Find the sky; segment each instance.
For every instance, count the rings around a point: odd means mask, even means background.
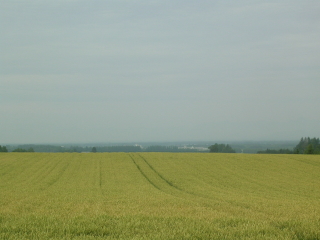
[[[0,0],[0,144],[25,143],[65,143],[167,141],[299,140],[303,137],[320,137],[320,1],[316,0],[236,0],[197,0],[97,0],[93,1],[75,0],[16,0],[10,1]]]

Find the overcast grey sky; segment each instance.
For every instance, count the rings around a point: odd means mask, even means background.
[[[29,0],[13,1],[0,0],[1,47],[0,60],[0,144],[19,143],[98,142],[231,140],[298,140],[303,136],[320,137],[320,0],[270,0],[266,1],[232,0],[134,0],[98,0],[92,1],[70,0]]]

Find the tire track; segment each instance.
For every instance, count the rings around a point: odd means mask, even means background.
[[[21,176],[28,175],[28,171],[31,171],[28,169],[34,169],[34,167],[41,163],[41,159],[33,160],[35,161],[29,161],[32,160],[25,155],[27,154],[19,153],[21,155],[18,157],[23,157],[22,159],[20,158],[15,158],[5,162],[6,164],[4,168],[1,168],[2,173],[0,173],[1,180],[1,184],[0,185],[5,184],[5,185],[10,184],[18,184],[16,185],[26,184],[26,182],[30,182],[30,177],[25,177],[27,178],[19,177]],[[33,172],[33,176],[35,175],[38,170],[34,171]],[[18,180],[17,176],[19,176]]]
[[[99,161],[99,185],[101,191],[102,185],[102,171],[101,162],[101,158]]]
[[[158,180],[157,184],[149,178],[151,177],[148,177],[147,173],[144,172],[139,165],[135,159],[129,154],[130,157],[140,172],[149,183],[157,189],[167,194],[169,194],[176,197],[183,198],[185,199],[186,196],[194,198],[194,197],[199,198],[208,199],[212,200],[211,198],[190,192],[183,189],[174,184],[161,175],[146,159],[139,154],[137,154],[146,166]]]
[[[42,168],[39,168],[38,171],[36,171],[33,178],[31,179],[33,184],[37,184],[42,182],[46,182],[46,179],[50,178],[51,175],[61,163],[64,160],[60,159],[56,159],[58,160],[50,161],[52,162],[48,161],[47,160],[48,164],[42,166]]]
[[[162,176],[159,172],[155,170],[151,164],[143,157],[139,154],[139,157],[149,166],[151,170],[163,180],[170,186],[180,191],[185,191],[183,190],[168,180]]]
[[[40,183],[33,188],[37,190],[39,194],[38,195],[46,194],[46,191],[59,180],[69,166],[70,165],[70,161],[61,169],[59,173],[50,179],[50,174],[55,170],[57,169],[57,166],[64,160],[52,160],[57,162],[54,163],[56,164],[48,164],[51,162],[46,163],[46,164],[41,166],[40,169],[46,169],[49,165],[49,172],[44,172],[45,176],[44,178],[37,176],[28,181],[25,181],[25,184],[28,185],[33,182],[36,183]],[[34,199],[34,196],[27,194],[23,193],[17,196],[16,195],[15,201],[14,201],[16,205],[23,204],[23,202],[25,202],[29,200]],[[8,202],[3,206],[8,206],[13,203],[12,202]],[[46,181],[42,180],[46,178],[49,178],[49,180]],[[35,170],[36,173],[40,172],[39,168],[36,172]],[[41,161],[37,161],[37,163],[39,162]],[[29,165],[32,166],[34,165]]]
[[[152,186],[161,191],[164,191],[161,189],[152,182],[142,170],[135,160],[134,159],[130,153],[129,156],[133,162],[135,166],[136,166],[139,171],[143,176]]]
[[[162,181],[166,183],[169,188],[174,189],[177,194],[173,194],[170,190],[170,192],[165,191],[161,189],[160,190],[169,194],[176,196],[182,197],[181,194],[185,194],[190,197],[193,197],[200,198],[208,200],[212,200],[213,198],[208,196],[204,194],[199,194],[189,191],[186,190],[179,187],[165,178],[165,177],[156,170],[155,169],[144,157],[139,154],[137,154],[144,162]],[[158,186],[157,188],[159,189]]]
[[[52,177],[48,182],[47,180],[47,184],[46,189],[50,188],[52,186],[57,182],[58,182],[58,181],[66,171],[70,165],[70,161],[68,161],[65,165],[59,172],[58,174],[54,175],[54,177]],[[58,165],[57,163],[54,168],[51,169],[50,173],[53,172],[54,169],[55,171]],[[60,163],[63,161],[58,162]]]

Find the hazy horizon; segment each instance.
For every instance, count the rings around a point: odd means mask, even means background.
[[[188,141],[299,141],[301,137],[320,137],[320,43],[320,2],[291,0],[252,1],[248,0],[230,1],[168,1],[164,0],[114,1],[53,0],[43,1],[0,1],[1,54],[0,59],[0,143],[7,144],[98,142],[165,142]]]
[[[164,145],[168,146],[179,145],[203,145],[207,144],[211,145],[217,143],[221,144],[221,143],[225,144],[250,143],[275,143],[273,144],[280,143],[299,143],[300,139],[298,140],[237,140],[233,141],[225,140],[219,140],[197,141],[148,141],[126,142],[48,142],[28,143],[24,143],[20,142],[14,143],[0,143],[0,145],[6,146],[29,145],[45,145],[64,146],[62,145],[69,146],[77,146],[75,145],[84,146],[118,146],[126,145],[128,146],[137,144],[146,145]]]

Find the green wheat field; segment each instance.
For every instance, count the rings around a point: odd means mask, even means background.
[[[296,239],[311,240],[320,239],[320,155],[274,155],[240,154],[184,153],[1,153],[0,158],[0,239],[170,239]]]

